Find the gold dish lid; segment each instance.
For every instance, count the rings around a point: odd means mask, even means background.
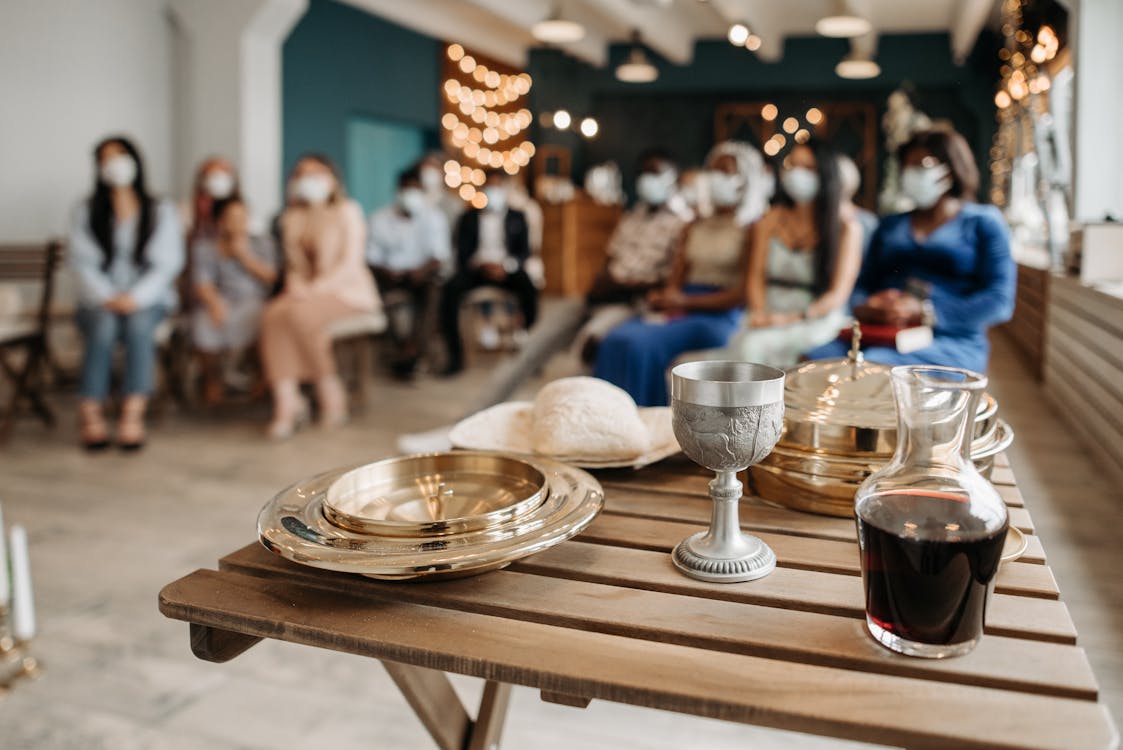
[[[806,422],[883,430],[896,428],[896,414],[890,378],[891,366],[865,361],[859,347],[860,333],[856,330],[850,354],[845,358],[807,362],[789,371],[785,385],[785,416],[788,422]]]
[[[385,536],[435,536],[495,527],[532,511],[544,501],[549,488],[542,472],[526,461],[508,456],[475,452],[452,452],[387,459],[359,467],[340,476],[328,489],[323,504],[325,517],[336,526],[356,532]]]

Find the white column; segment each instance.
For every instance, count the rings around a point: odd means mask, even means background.
[[[281,47],[288,32],[307,9],[307,0],[168,0],[180,33],[177,55],[179,92],[177,132],[180,190],[186,195],[197,164],[211,154],[231,157],[240,172],[243,192],[255,215],[266,219],[279,208],[282,170]]]
[[[1075,63],[1076,83],[1074,140],[1075,161],[1074,218],[1082,222],[1101,221],[1108,212],[1123,221],[1123,140],[1119,137],[1123,123],[1123,106],[1119,78],[1123,65],[1123,45],[1119,42],[1123,31],[1123,3],[1118,0],[1081,0],[1076,5],[1074,23],[1070,24]]]

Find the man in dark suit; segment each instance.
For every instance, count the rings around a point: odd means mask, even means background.
[[[524,269],[525,262],[530,256],[529,232],[525,213],[509,207],[505,173],[496,171],[488,174],[483,190],[488,200],[484,209],[468,209],[461,217],[454,233],[457,256],[457,271],[443,289],[440,308],[441,327],[448,353],[448,362],[443,374],[454,375],[463,370],[463,347],[459,334],[459,309],[465,295],[479,286],[496,286],[512,292],[517,298],[527,327],[533,326],[537,316],[538,291]]]

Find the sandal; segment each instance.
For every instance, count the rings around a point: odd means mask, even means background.
[[[105,450],[110,444],[110,435],[100,402],[90,399],[81,401],[79,408],[80,432],[82,446],[86,450],[92,452]]]
[[[144,419],[147,402],[147,397],[138,395],[132,395],[125,398],[121,411],[118,428],[118,447],[124,452],[137,452],[145,446],[147,435]]]

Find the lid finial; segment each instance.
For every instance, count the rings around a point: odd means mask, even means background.
[[[854,366],[862,364],[864,360],[864,356],[860,349],[860,343],[862,336],[861,327],[859,321],[853,320],[851,328],[852,333],[851,342],[851,348],[848,357]]]

